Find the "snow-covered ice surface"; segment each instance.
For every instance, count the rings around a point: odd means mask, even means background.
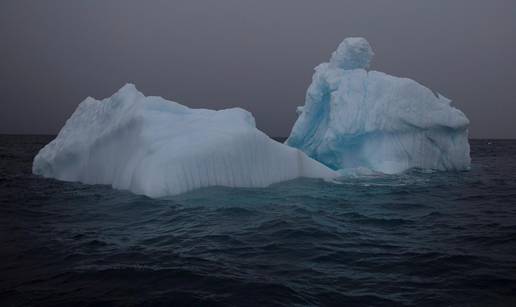
[[[256,128],[253,116],[248,112],[239,108],[221,110],[193,109],[159,97],[146,97],[129,83],[111,97],[100,101],[88,97],[81,103],[54,140],[45,146],[34,159],[33,166],[34,174],[66,181],[77,181],[89,184],[109,184],[118,189],[124,189],[151,197],[158,197],[178,194],[198,188],[211,186],[248,187],[264,187],[271,184],[300,177],[331,178],[337,176],[335,172],[296,149],[275,141]]]
[[[346,38],[332,55],[329,63],[323,63],[316,67],[312,83],[308,89],[304,106],[297,109],[299,116],[286,143],[291,146],[302,150],[311,157],[344,174],[367,170],[384,173],[398,173],[411,168],[417,168],[441,170],[468,170],[470,165],[468,134],[469,121],[463,113],[450,105],[451,101],[410,79],[395,77],[378,71],[366,71],[374,54],[368,42],[362,38]]]

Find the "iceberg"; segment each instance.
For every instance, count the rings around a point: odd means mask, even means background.
[[[470,166],[470,149],[468,141],[468,132],[469,120],[461,111],[451,106],[451,100],[410,79],[395,77],[378,71],[367,71],[374,54],[370,45],[364,38],[347,38],[340,44],[328,63],[323,63],[316,67],[312,82],[308,89],[304,106],[297,108],[298,117],[285,144],[303,150],[307,155],[344,174],[356,169],[390,174],[402,172],[411,168],[417,168],[441,170],[467,170]]]
[[[122,189],[152,197],[159,197],[178,194],[202,187],[215,186],[242,187],[264,187],[271,184],[300,177],[321,178],[334,178],[337,173],[298,150],[273,140],[255,127],[255,122],[251,113],[239,108],[221,110],[195,109],[158,97],[145,96],[131,84],[127,84],[111,97],[100,101],[90,97],[81,102],[54,140],[41,149],[33,160],[33,173],[65,181],[74,181],[90,184],[108,184],[117,189]]]

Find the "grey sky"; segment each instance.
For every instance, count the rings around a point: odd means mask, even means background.
[[[238,106],[253,112],[259,128],[272,136],[287,136],[296,118],[295,107],[302,104],[315,66],[328,59],[332,51],[346,36],[362,36],[368,39],[376,54],[371,69],[414,79],[449,98],[471,119],[471,137],[516,137],[516,0],[379,0],[375,1],[299,0],[135,1],[131,0],[43,1],[1,0],[0,8],[0,133],[20,133],[35,134],[56,133],[78,104],[87,96],[102,98],[109,96],[125,83],[132,82],[146,95],[158,95],[192,107],[221,108]]]

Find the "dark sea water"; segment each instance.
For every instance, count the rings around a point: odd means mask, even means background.
[[[39,149],[52,138],[43,136],[0,136],[0,306],[50,305],[55,306],[122,306],[131,305],[154,306],[391,306],[516,306],[516,140],[472,140],[472,171],[457,173],[411,171],[401,175],[350,179],[339,185],[316,180],[301,179],[274,185],[264,189],[207,188],[179,196],[155,200],[102,186],[92,186],[40,178],[31,174],[32,159]]]

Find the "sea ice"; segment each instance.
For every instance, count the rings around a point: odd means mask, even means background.
[[[470,165],[468,134],[469,121],[463,113],[450,105],[451,101],[410,79],[395,77],[378,71],[366,71],[374,53],[365,38],[346,38],[332,55],[329,63],[323,63],[316,67],[312,82],[307,91],[305,105],[297,108],[299,116],[286,143],[305,152],[309,156],[342,173],[349,173],[349,170],[366,168],[376,172],[389,173],[397,173],[412,168],[418,168],[442,170],[467,170]]]
[[[322,164],[306,156],[303,152],[273,140],[256,128],[253,116],[248,112],[239,108],[221,110],[193,109],[159,97],[146,97],[129,83],[111,97],[100,101],[90,98],[85,99],[77,108],[55,139],[45,146],[34,159],[32,173],[65,181],[77,181],[89,184],[111,184],[114,188],[127,190],[152,197],[172,195],[207,186],[251,187],[261,187],[298,177],[333,178],[338,174]]]

